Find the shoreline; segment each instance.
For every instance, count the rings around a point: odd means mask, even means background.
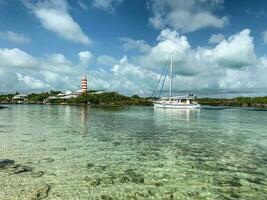
[[[2,105],[48,105],[67,106],[78,106],[83,107],[87,106],[94,107],[153,107],[153,104],[149,105],[141,105],[127,104],[129,105],[121,104],[115,104],[117,105],[111,104],[77,104],[57,103],[59,104],[55,103],[4,103],[0,102],[0,109],[4,109],[9,107],[5,106]],[[227,105],[219,104],[221,105],[207,104],[200,104],[202,107],[202,109],[204,105],[204,108],[209,107],[219,107],[236,108],[256,108],[258,109],[262,108],[267,109],[267,104],[263,105]]]

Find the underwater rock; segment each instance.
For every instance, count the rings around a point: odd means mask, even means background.
[[[89,182],[90,186],[91,186],[95,187],[101,184],[102,186],[102,184],[105,185],[109,185],[114,184],[114,182],[111,176],[110,178],[109,176],[98,178],[100,177],[94,178],[87,176],[83,179],[88,182]]]
[[[87,176],[83,179],[88,182],[91,180],[90,177]]]
[[[133,182],[139,184],[144,183],[144,175],[140,173],[138,173],[131,169],[128,169],[123,172],[125,173],[120,174],[119,177],[120,182],[124,183],[129,182]]]
[[[201,194],[197,191],[189,191],[191,192],[187,192],[186,195],[192,197],[196,197],[200,195]]]
[[[240,199],[240,195],[235,192],[231,192],[230,196],[233,198],[238,199]]]
[[[240,183],[240,178],[235,177],[231,180],[226,182],[231,186],[234,187],[238,187],[242,186],[241,181]]]
[[[67,151],[67,148],[65,147],[61,148],[58,149],[61,151]]]
[[[0,159],[0,169],[4,169],[11,166],[15,164],[15,161],[14,160],[6,159]]]
[[[113,178],[109,176],[104,176],[106,177],[102,177],[101,180],[101,184],[104,183],[102,184],[109,185],[113,185],[114,183],[114,179]]]
[[[36,171],[38,172],[34,172],[30,175],[32,175],[32,177],[36,178],[40,177],[44,175],[44,171]]]
[[[102,200],[111,200],[114,199],[110,196],[106,194],[102,194],[101,197]]]
[[[164,183],[162,182],[157,182],[156,181],[155,186],[159,187],[164,185]]]
[[[109,166],[102,165],[97,167],[100,168],[98,169],[105,171],[108,167]]]
[[[101,181],[101,179],[100,178],[96,178],[96,179],[91,181],[90,184],[92,186],[96,186],[100,185]]]
[[[123,174],[124,175],[120,175],[119,178],[120,182],[123,183],[131,182],[131,181],[130,177],[127,176]]]
[[[251,183],[257,184],[264,185],[263,180],[264,182],[263,178],[257,177],[253,177],[251,178],[247,178],[247,182],[248,181]]]
[[[33,168],[28,166],[17,164],[19,165],[16,165],[10,173],[11,174],[18,174],[26,172],[29,172],[33,170]]]
[[[88,163],[87,166],[88,169],[94,167],[96,165],[92,163]]]
[[[56,148],[52,148],[52,150],[59,151],[67,151],[67,148],[65,147],[54,147]]]
[[[121,145],[121,142],[120,141],[117,141],[113,142],[114,147],[115,146],[117,146]]]
[[[164,165],[163,163],[159,163],[158,165],[157,163],[157,167],[161,168],[165,166]]]
[[[215,181],[216,185],[221,186],[227,186],[236,187],[240,187],[242,186],[241,181],[241,179],[237,177],[222,177],[225,179],[221,179],[221,176],[220,178],[216,178]]]
[[[47,185],[45,185],[37,190],[35,195],[34,198],[31,199],[35,200],[40,200],[48,197],[49,195],[49,191],[51,190],[51,186],[46,184]]]
[[[54,159],[50,158],[45,158],[40,160],[39,159],[38,163],[46,162],[47,163],[51,163],[55,161]]]
[[[157,190],[154,188],[149,188],[148,191],[149,195],[154,196],[155,195]]]
[[[108,166],[104,165],[99,165],[101,166],[97,166],[96,169],[97,172],[102,172],[107,170],[108,168]]]

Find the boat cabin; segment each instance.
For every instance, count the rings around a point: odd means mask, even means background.
[[[171,97],[172,98],[166,97],[161,97],[160,100],[162,103],[175,102],[179,104],[194,104],[194,102],[195,96],[190,96],[191,95],[187,96],[183,96]]]

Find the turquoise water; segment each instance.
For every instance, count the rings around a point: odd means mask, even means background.
[[[10,159],[16,162],[0,169],[0,199],[167,199],[250,199],[267,200],[267,111],[254,109],[232,108],[206,108],[199,110],[163,110],[150,107],[87,107],[40,105],[12,105],[7,109],[0,109],[0,159]]]

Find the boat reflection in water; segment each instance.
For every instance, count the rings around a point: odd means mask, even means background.
[[[182,109],[165,109],[157,108],[159,109],[154,109],[154,111],[159,118],[163,118],[162,117],[171,119],[176,120],[189,121],[193,119],[199,118],[201,110],[202,109],[186,109],[188,108]]]

